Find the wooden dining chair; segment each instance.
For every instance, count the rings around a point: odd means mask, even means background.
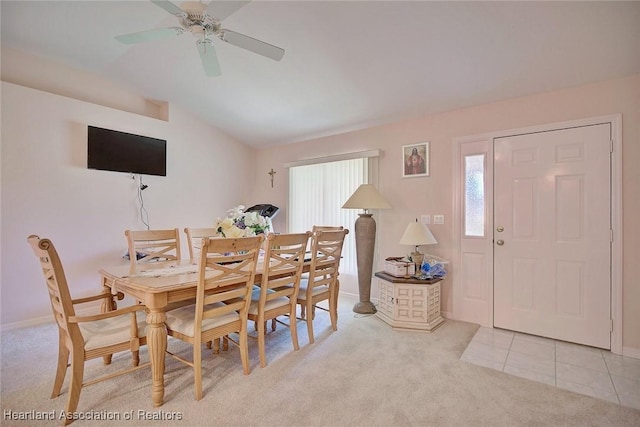
[[[195,304],[168,311],[166,315],[166,324],[168,335],[193,345],[193,357],[190,361],[167,351],[169,355],[193,368],[196,400],[202,399],[202,344],[225,336],[239,347],[244,375],[250,374],[247,337],[247,314],[254,282],[258,256],[264,237],[260,236],[230,239],[225,238],[215,239],[204,238],[199,262],[197,291]],[[239,337],[238,341],[228,337],[231,333],[237,333]]]
[[[204,237],[215,238],[219,236],[216,228],[194,228],[186,227],[184,230],[186,236],[190,260],[191,263],[196,263],[200,255],[202,247],[202,242]],[[213,354],[219,354],[220,350],[220,339],[217,339],[212,342],[208,341],[206,345],[210,350],[213,346]],[[224,338],[222,349],[226,351],[228,348],[228,340]]]
[[[216,228],[194,228],[186,227],[184,231],[186,235],[188,248],[189,252],[190,262],[194,263],[197,262],[200,252],[202,244],[202,239],[206,237],[213,238],[218,237],[218,233]]]
[[[308,277],[302,279],[296,303],[301,305],[301,319],[307,323],[309,343],[314,343],[313,326],[313,319],[315,315],[315,307],[329,312],[333,331],[337,330],[337,302],[339,285],[338,283],[339,267],[344,240],[349,231],[348,229],[327,231],[318,230],[311,237],[311,263]],[[316,304],[326,300],[328,305],[326,309]]]
[[[127,239],[129,256],[132,268],[135,268],[136,264],[144,263],[154,261],[161,261],[180,260],[181,256],[180,245],[180,237],[178,228],[173,229],[151,230],[141,230],[137,231],[129,230],[124,231]]]
[[[59,397],[69,363],[71,357],[71,377],[69,383],[69,396],[66,408],[66,414],[74,414],[77,408],[81,391],[83,387],[116,377],[150,365],[148,362],[141,365],[139,361],[139,347],[146,344],[146,327],[144,307],[137,305],[92,315],[76,315],[75,305],[107,299],[106,306],[113,307],[112,294],[106,293],[76,299],[72,299],[61,261],[53,243],[48,239],[42,239],[35,235],[30,235],[27,240],[39,260],[46,282],[54,317],[58,326],[59,342],[57,370],[51,398]],[[123,351],[131,351],[133,358],[133,367],[110,374],[87,382],[83,381],[85,361]],[[64,426],[73,422],[73,417],[65,417]]]
[[[266,366],[265,342],[266,328],[266,321],[272,320],[275,331],[275,321],[289,327],[294,350],[298,350],[299,346],[297,334],[296,319],[297,298],[307,243],[311,232],[296,234],[268,234],[260,284],[260,289],[252,291],[252,299],[248,311],[248,319],[256,322],[258,334],[258,343],[261,368]],[[288,324],[279,320],[278,316],[289,316]]]

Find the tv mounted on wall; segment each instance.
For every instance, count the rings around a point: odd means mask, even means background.
[[[87,168],[93,169],[151,175],[166,176],[166,140],[159,139],[91,126],[88,126],[88,153]]]

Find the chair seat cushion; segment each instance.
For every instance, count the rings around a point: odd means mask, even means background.
[[[131,314],[124,314],[116,317],[89,322],[81,322],[78,325],[84,338],[84,346],[86,350],[107,346],[129,341],[131,338]],[[142,337],[146,336],[146,314],[143,310],[135,312],[138,326],[138,336]]]
[[[298,300],[306,300],[307,294],[308,280],[302,279],[300,285],[298,296]],[[322,286],[317,286],[313,288],[312,293],[313,296],[324,293],[329,292],[329,285],[320,285]]]
[[[265,307],[265,311],[267,311],[284,306],[290,305],[291,303],[288,297],[281,297],[266,302]],[[249,315],[258,315],[259,307],[259,301],[255,300],[252,300],[251,304],[248,311]]]
[[[195,329],[195,304],[182,307],[166,312],[166,325],[169,329],[187,336],[193,337]],[[220,316],[208,318],[202,320],[202,331],[204,331],[236,321],[240,319],[239,313],[235,312],[226,313]],[[225,307],[225,304],[218,302],[205,306],[205,311],[212,308],[219,307]]]

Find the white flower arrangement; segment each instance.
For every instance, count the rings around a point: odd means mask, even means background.
[[[270,230],[270,221],[265,217],[260,215],[256,212],[243,212],[245,208],[242,204],[229,210],[228,216],[223,219],[218,218],[215,227],[219,235],[223,237],[230,238],[248,237],[266,233]]]

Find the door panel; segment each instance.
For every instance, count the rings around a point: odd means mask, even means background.
[[[609,349],[610,345],[610,294],[611,290],[610,267],[610,123],[494,139],[494,326]]]

